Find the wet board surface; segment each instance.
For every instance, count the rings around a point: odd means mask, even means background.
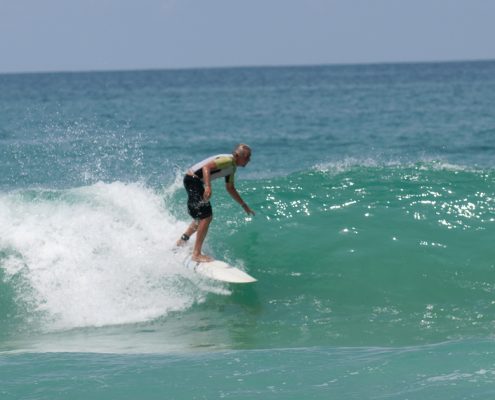
[[[245,272],[225,262],[219,260],[215,260],[210,262],[197,262],[192,260],[190,255],[184,261],[185,266],[197,273],[208,278],[220,281],[232,283],[249,283],[256,282],[256,279]]]

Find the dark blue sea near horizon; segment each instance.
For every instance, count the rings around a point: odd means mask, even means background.
[[[1,74],[0,82],[0,399],[106,399],[489,399],[495,397],[495,61],[470,62],[66,73]],[[226,193],[220,180],[213,183],[214,216],[204,251],[236,265],[258,279],[256,283],[242,286],[210,281],[184,268],[182,262],[190,247],[177,251],[174,244],[189,222],[181,180],[186,167],[213,154],[229,152],[240,141],[252,145],[252,162],[237,174],[236,187],[257,215],[249,218]]]

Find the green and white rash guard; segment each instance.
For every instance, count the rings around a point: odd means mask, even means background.
[[[232,154],[220,154],[208,158],[192,166],[189,170],[191,172],[198,177],[203,181],[203,167],[207,164],[214,160],[216,166],[211,171],[210,177],[212,181],[213,180],[221,177],[225,177],[225,183],[234,183],[234,177],[236,170],[236,166],[234,158]]]

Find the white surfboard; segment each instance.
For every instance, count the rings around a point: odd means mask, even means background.
[[[201,275],[215,280],[232,283],[249,283],[256,282],[257,280],[245,272],[222,261],[216,260],[209,262],[197,262],[192,260],[190,255],[183,261],[186,267]]]

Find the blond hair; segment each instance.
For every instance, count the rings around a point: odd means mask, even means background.
[[[239,156],[243,157],[247,155],[247,153],[251,154],[251,147],[246,144],[240,143],[242,144],[238,144],[233,151],[233,155],[235,156]]]

